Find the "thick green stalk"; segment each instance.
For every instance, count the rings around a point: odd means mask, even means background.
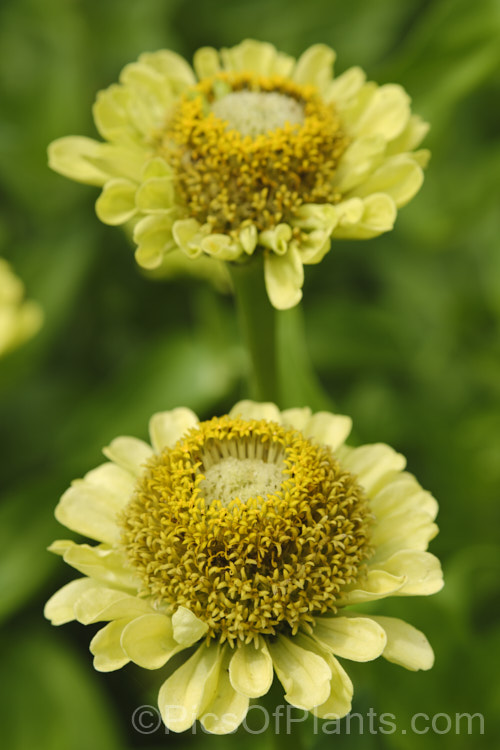
[[[259,401],[267,401],[280,402],[276,355],[276,312],[269,301],[264,282],[263,258],[261,254],[256,254],[248,262],[240,264],[228,264],[235,290],[237,309],[242,337],[250,356],[250,388],[252,398]]]
[[[323,387],[315,371],[310,356],[302,307],[300,304],[290,309],[277,312],[276,329],[277,357],[278,376],[280,386],[281,408],[308,406],[314,411],[325,410],[331,410],[333,406],[332,400]]]

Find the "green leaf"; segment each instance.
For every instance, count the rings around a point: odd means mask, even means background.
[[[2,745],[10,750],[26,750],[33,748],[45,750],[124,750],[123,739],[117,727],[117,720],[100,684],[102,676],[93,672],[89,659],[87,664],[83,664],[78,656],[64,641],[62,635],[43,626],[35,627],[25,627],[9,635],[3,635],[0,650],[3,678],[0,685],[0,700],[2,708]]]

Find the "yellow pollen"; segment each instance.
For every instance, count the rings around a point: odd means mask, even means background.
[[[314,87],[300,85],[280,76],[265,77],[246,73],[237,74],[221,73],[199,83],[182,96],[159,138],[158,148],[173,167],[177,189],[188,215],[210,225],[212,231],[237,235],[244,226],[252,223],[261,231],[291,220],[303,203],[336,203],[341,197],[332,182],[340,159],[348,142],[341,130],[339,118],[332,105],[324,103]]]
[[[317,615],[335,612],[339,592],[358,577],[363,562],[371,555],[368,540],[370,516],[365,495],[353,476],[341,468],[329,448],[311,443],[298,432],[268,421],[234,419],[226,416],[201,423],[174,446],[151,460],[137,484],[133,498],[121,518],[123,544],[130,562],[143,580],[143,594],[152,598],[160,609],[173,612],[182,604],[208,625],[208,636],[233,645],[254,640],[259,634],[296,633],[300,627],[310,631]]]

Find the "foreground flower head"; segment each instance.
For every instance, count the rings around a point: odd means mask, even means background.
[[[104,187],[96,206],[99,218],[110,225],[133,223],[137,262],[146,269],[161,266],[167,255],[179,249],[192,259],[204,254],[223,261],[244,262],[256,253],[264,253],[265,280],[271,303],[278,308],[290,308],[301,299],[305,264],[318,264],[330,248],[331,238],[370,238],[392,229],[398,208],[406,204],[421,187],[428,151],[416,151],[429,126],[410,111],[410,100],[401,85],[368,83],[362,70],[356,66],[333,78],[334,51],[322,44],[307,49],[297,61],[269,44],[248,40],[230,49],[201,48],[194,56],[194,71],[179,55],[167,50],[144,54],[123,69],[119,83],[99,93],[94,108],[94,120],[104,143],[83,137],[65,137],[50,144],[49,161],[53,169],[75,180]]]
[[[15,275],[10,266],[4,259],[0,258],[0,356],[23,343],[37,332],[42,324],[43,316],[42,310],[36,302],[24,300],[24,286],[21,280]]]
[[[166,667],[167,677],[159,692],[159,707],[167,728],[183,732],[198,718],[209,732],[232,732],[245,718],[250,700],[267,694],[275,673],[283,685],[287,702],[323,718],[339,718],[350,711],[353,686],[339,659],[369,661],[381,655],[409,669],[430,669],[434,655],[423,633],[397,618],[359,614],[351,606],[391,596],[429,595],[443,586],[439,560],[425,550],[436,532],[437,503],[404,468],[405,459],[383,443],[352,448],[344,444],[351,427],[350,418],[322,412],[312,415],[308,408],[279,411],[276,406],[245,401],[236,405],[227,416],[200,423],[194,413],[184,407],[155,415],[150,422],[151,445],[131,437],[118,437],[103,452],[110,459],[67,489],[56,510],[57,519],[71,529],[100,542],[97,546],[57,540],[50,548],[84,575],[63,587],[47,602],[45,614],[56,626],[75,619],[84,624],[107,622],[90,643],[96,670],[116,670],[131,661],[149,670]],[[181,652],[184,662],[172,669],[168,660]]]

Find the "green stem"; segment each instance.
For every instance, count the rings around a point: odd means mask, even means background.
[[[299,304],[293,308],[277,313],[276,330],[278,369],[282,407],[292,407],[309,406],[313,411],[322,410],[331,410],[333,406],[332,400],[323,387],[313,367],[309,352],[302,306]]]
[[[269,301],[265,287],[262,254],[256,254],[249,262],[240,264],[230,263],[229,267],[235,291],[238,314],[242,335],[250,356],[250,382],[252,398],[259,401],[272,401],[279,404],[279,392],[276,353],[276,312]]]

